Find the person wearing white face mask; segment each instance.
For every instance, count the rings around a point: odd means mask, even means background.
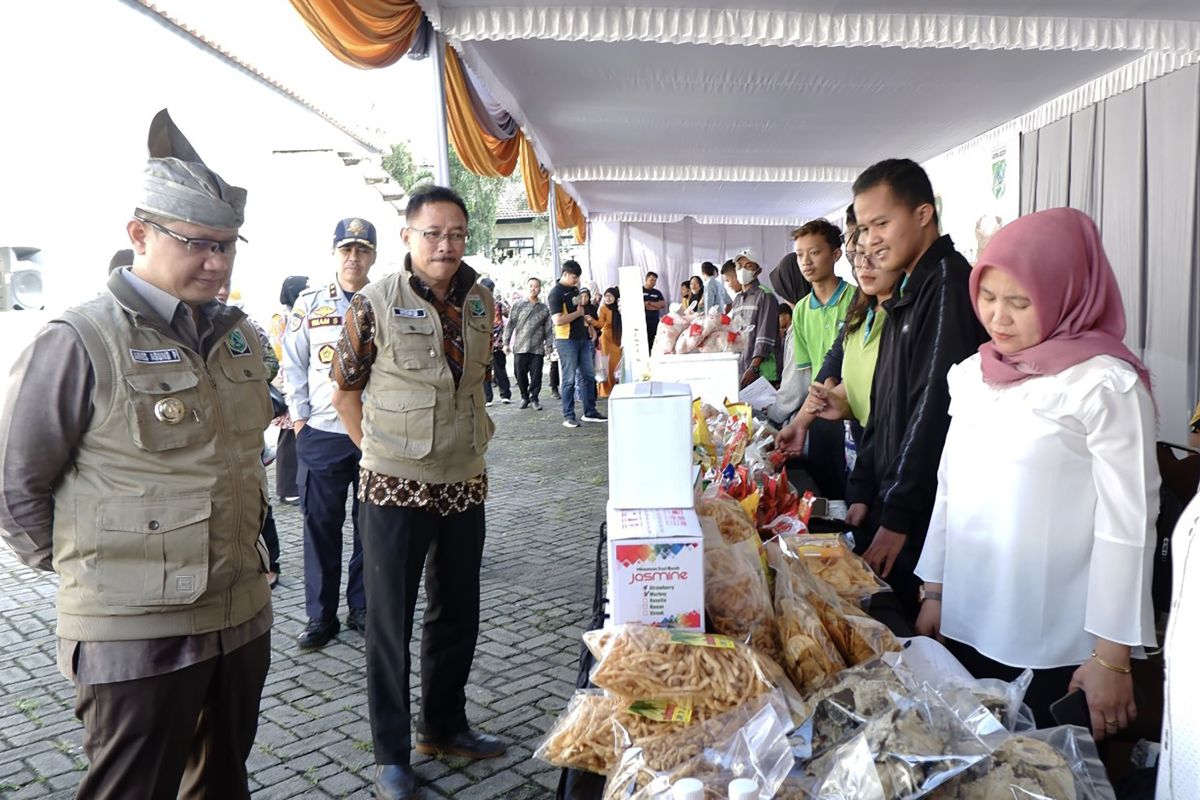
[[[774,295],[764,290],[758,279],[761,268],[756,254],[750,250],[745,250],[735,258],[738,282],[742,288],[732,305],[731,314],[743,319],[747,327],[743,332],[746,345],[739,362],[739,367],[741,374],[740,387],[744,388],[761,376],[773,382],[778,380],[778,366],[782,361],[782,345],[779,334],[778,301]]]

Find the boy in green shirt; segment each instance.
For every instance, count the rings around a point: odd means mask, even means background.
[[[812,291],[797,303],[792,324],[797,367],[819,369],[827,353],[837,339],[855,292],[847,282],[835,275],[834,266],[841,255],[842,236],[840,230],[826,219],[817,219],[807,223],[795,231],[795,248],[802,275],[812,284]]]
[[[798,387],[803,394],[839,335],[855,293],[854,288],[834,273],[834,266],[841,256],[842,234],[837,227],[824,218],[807,222],[793,233],[798,264],[803,276],[812,286],[812,291],[796,303],[791,327],[797,375],[792,380],[803,384]],[[809,427],[805,467],[824,497],[841,499],[845,491],[844,429],[841,423],[818,419]]]

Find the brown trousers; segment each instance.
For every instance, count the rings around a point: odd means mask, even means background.
[[[77,800],[249,800],[246,766],[257,730],[260,697],[270,663],[270,633],[232,651],[171,673],[136,680],[94,685],[76,684],[76,715],[84,725],[83,747],[90,765],[78,790]]]

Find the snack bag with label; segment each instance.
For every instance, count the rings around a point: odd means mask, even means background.
[[[677,701],[690,700],[693,708],[707,715],[722,712],[776,688],[781,689],[798,714],[802,708],[802,700],[781,669],[773,660],[726,636],[663,629],[631,624],[585,633],[583,640],[597,661],[590,678],[595,685],[625,697],[646,697]]]

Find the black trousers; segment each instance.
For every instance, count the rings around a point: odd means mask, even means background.
[[[281,428],[276,447],[276,495],[281,499],[291,497],[298,497],[297,478],[298,463],[295,431],[290,427]]]
[[[555,360],[550,362],[549,375],[550,387],[553,396],[559,396],[559,389],[561,381],[560,376],[559,362]]]
[[[514,366],[516,382],[522,399],[532,401],[538,400],[541,389],[544,361],[544,355],[539,353],[517,353],[514,357]]]
[[[1049,706],[1067,694],[1071,679],[1078,666],[1063,667],[1033,670],[1033,679],[1026,693],[1025,702],[1033,713],[1039,728],[1053,727],[1058,724],[1049,713]],[[977,678],[994,678],[1011,682],[1025,669],[1003,664],[987,657],[969,645],[947,638],[944,645]]]
[[[270,663],[270,636],[269,632],[233,651],[168,674],[122,682],[90,685],[76,684],[76,716],[84,725],[83,748],[90,764],[77,793],[78,800],[156,800],[249,799],[246,764],[256,735],[261,694]]]
[[[920,609],[918,600],[921,581],[914,571],[919,559],[924,536],[924,530],[920,530],[920,541],[910,532],[905,544],[893,565],[892,570],[884,580],[892,587],[895,599],[908,624],[914,625]],[[880,509],[871,508],[863,525],[853,531],[855,542],[855,552],[861,555],[868,549],[879,528]]]
[[[815,419],[808,430],[808,453],[804,460],[806,469],[817,484],[820,496],[831,499],[841,499],[845,497],[846,482],[845,431],[843,422],[820,419]]]
[[[493,380],[499,389],[500,397],[506,399],[511,399],[511,386],[507,372],[506,353],[502,350],[493,350]],[[493,399],[493,394],[491,382],[484,382],[485,399],[489,402]]]
[[[418,591],[423,570],[427,601],[421,634],[421,699],[416,728],[422,734],[444,738],[468,729],[465,708],[465,688],[472,664],[479,627],[480,571],[485,535],[484,505],[445,517],[422,510],[364,503],[360,510],[367,603],[366,662],[368,701],[376,764],[409,764],[411,744],[410,649]]]
[[[304,520],[305,606],[308,620],[329,620],[336,618],[339,605],[347,495],[352,496],[352,546],[347,568],[347,605],[350,610],[365,608],[363,584],[363,558],[357,514],[360,452],[348,435],[328,432],[305,426],[298,436],[300,507]]]
[[[267,548],[270,562],[269,570],[274,573],[279,574],[280,570],[279,562],[280,550],[277,527],[273,514],[272,503],[267,503],[267,510],[261,532],[262,537]]]

